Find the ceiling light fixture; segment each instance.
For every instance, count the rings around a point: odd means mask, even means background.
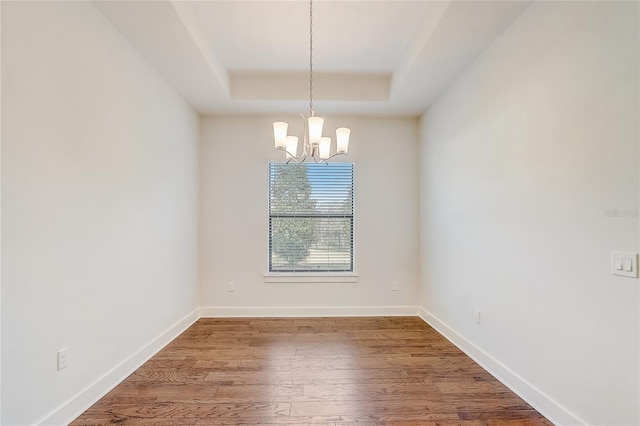
[[[287,135],[288,123],[284,122],[273,122],[273,128],[274,132],[275,148],[286,153],[287,162],[294,161],[300,163],[304,162],[308,158],[312,158],[316,162],[324,162],[338,155],[346,155],[348,151],[348,146],[350,134],[350,129],[343,127],[336,129],[336,153],[331,156],[331,137],[322,137],[322,132],[324,121],[322,117],[315,116],[315,112],[313,109],[313,0],[309,1],[309,10],[310,24],[309,29],[310,39],[309,50],[310,54],[309,59],[310,66],[309,77],[309,116],[305,118],[304,114],[300,114],[303,120],[304,124],[303,151],[300,156],[297,155],[299,138],[295,136],[291,136]]]

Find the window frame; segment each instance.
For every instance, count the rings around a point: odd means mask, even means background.
[[[270,207],[271,199],[271,164],[287,164],[284,162],[276,162],[270,161],[267,165],[267,257],[267,271],[264,275],[264,281],[267,283],[297,283],[301,282],[312,283],[358,282],[358,274],[356,271],[356,228],[355,224],[356,220],[356,170],[355,163],[348,163],[351,167],[351,199],[352,207],[350,216],[340,215],[334,215],[333,217],[349,217],[351,221],[351,269],[347,271],[307,270],[300,270],[284,271],[272,270],[272,233],[271,222],[273,218]],[[331,217],[330,215],[303,215],[295,217],[305,217],[314,218]]]

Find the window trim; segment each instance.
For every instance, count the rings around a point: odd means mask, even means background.
[[[359,276],[356,272],[350,273],[313,272],[283,272],[279,273],[273,272],[268,272],[264,274],[264,282],[267,283],[353,283],[358,282]]]

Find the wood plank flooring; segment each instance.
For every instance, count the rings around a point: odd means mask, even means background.
[[[553,425],[542,416],[417,317],[351,317],[347,318],[218,319],[201,319],[74,421],[72,425],[122,424],[159,425],[284,425]]]

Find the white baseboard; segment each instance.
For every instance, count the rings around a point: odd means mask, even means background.
[[[37,423],[39,425],[67,425],[115,387],[138,368],[199,319],[199,310],[196,309],[136,352],[95,381]]]
[[[195,310],[101,377],[81,391],[65,403],[39,421],[37,425],[57,425],[68,424],[112,389],[200,318],[245,317],[309,317],[332,316],[418,316],[490,373],[556,425],[583,425],[588,424],[548,396],[530,383],[475,345],[423,308],[412,306],[370,306],[368,307],[204,307]]]
[[[556,425],[586,425],[587,423],[574,414],[496,359],[468,340],[432,314],[423,308],[418,308],[419,316],[427,323],[492,375],[524,400],[535,409]]]
[[[307,317],[330,316],[414,316],[418,315],[418,307],[412,306],[391,306],[377,307],[265,307],[261,308],[245,307],[236,308],[222,307],[214,307],[198,308],[165,331],[125,360],[71,398],[66,402],[36,423],[38,425],[63,425],[68,424],[110,391],[143,364],[184,331],[201,317]]]
[[[200,317],[208,318],[227,317],[299,317],[364,316],[414,316],[418,315],[418,307],[412,306],[369,306],[365,307],[204,307],[200,309]]]

